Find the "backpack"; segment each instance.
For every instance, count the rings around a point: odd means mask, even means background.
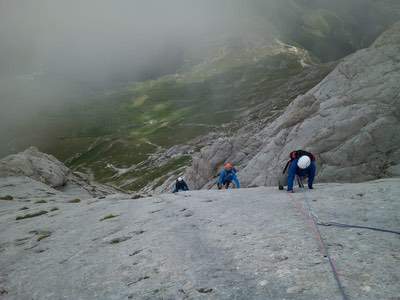
[[[310,157],[311,161],[315,161],[315,157],[312,153],[302,150],[295,150],[297,151],[292,151],[289,155],[290,159],[286,164],[284,169],[283,170],[283,174],[285,174],[287,169],[292,161],[296,159],[298,159],[302,156],[306,156]]]

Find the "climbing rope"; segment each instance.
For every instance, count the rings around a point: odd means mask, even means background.
[[[347,300],[349,299],[345,292],[342,284],[339,277],[335,263],[332,257],[329,255],[328,250],[317,226],[351,228],[371,230],[380,232],[389,233],[400,235],[400,231],[381,228],[371,226],[355,225],[336,222],[331,221],[327,222],[321,221],[318,216],[314,213],[308,200],[308,197],[304,193],[304,201],[307,212],[304,209],[293,197],[293,196],[289,194],[297,207],[301,211],[305,218],[309,220],[310,226],[314,232],[319,243],[319,246],[322,253],[328,260],[334,277],[342,296],[343,300]]]
[[[325,258],[327,258],[333,275],[343,300],[349,300],[349,298],[346,294],[338,273],[334,259],[330,255],[327,247],[318,228],[316,220],[313,214],[310,206],[306,196],[304,196],[304,203],[306,204],[307,212],[305,210],[302,205],[301,205],[295,200],[291,194],[289,194],[295,204],[297,208],[309,222],[310,227],[314,233],[319,244],[320,251]]]
[[[316,224],[321,226],[330,227],[330,226],[335,227],[350,228],[365,229],[382,232],[391,233],[400,235],[400,231],[393,230],[375,227],[370,226],[356,225],[341,223],[331,221],[329,222],[325,222],[320,220],[320,219],[313,211],[306,196],[304,196],[307,207],[310,214],[313,218]]]
[[[374,227],[367,226],[353,225],[341,223],[333,222],[318,222],[317,224],[321,226],[325,226],[327,227],[332,226],[337,227],[348,228],[352,228],[365,229],[377,231],[382,232],[391,233],[400,235],[400,232],[398,231],[391,230]]]

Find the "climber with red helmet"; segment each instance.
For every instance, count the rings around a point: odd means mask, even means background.
[[[236,188],[240,188],[240,183],[236,175],[237,171],[234,167],[233,164],[228,162],[224,166],[224,168],[219,175],[219,177],[217,183],[218,189],[222,189],[223,185],[227,190],[232,182],[233,182]]]

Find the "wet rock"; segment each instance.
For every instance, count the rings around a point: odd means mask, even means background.
[[[138,230],[136,231],[131,232],[136,235],[140,235],[146,232],[143,230]]]
[[[69,203],[79,203],[82,201],[80,199],[76,198],[77,199],[73,199],[66,201]]]
[[[275,255],[273,258],[275,262],[280,262],[285,261],[289,259],[289,257],[284,255]]]
[[[17,246],[23,245],[27,243],[29,239],[30,241],[31,237],[23,237],[25,238],[20,238],[15,240],[14,244]]]
[[[199,291],[197,292],[204,294],[210,293],[214,290],[211,288],[199,288],[195,290]]]
[[[43,204],[48,202],[45,200],[38,200],[33,203],[35,204]]]
[[[48,213],[48,211],[43,211],[45,210],[37,212],[36,212],[24,215],[18,216],[17,215],[16,220],[20,220],[25,219],[32,218],[43,215]]]
[[[49,231],[43,231],[39,233],[38,232],[37,240],[38,242],[51,236],[52,233]]]
[[[127,286],[133,285],[140,282],[141,281],[146,280],[151,278],[148,276],[143,276],[141,277],[140,277],[137,279],[133,281],[128,283]]]
[[[186,217],[191,217],[195,214],[191,211],[186,211],[183,216]]]
[[[132,238],[131,236],[124,236],[120,237],[114,238],[109,241],[110,244],[118,244],[128,240]]]
[[[141,253],[143,250],[141,249],[139,250],[137,250],[130,254],[128,255],[130,256],[134,256]]]
[[[100,221],[103,221],[115,218],[119,216],[120,215],[109,214],[100,219]]]

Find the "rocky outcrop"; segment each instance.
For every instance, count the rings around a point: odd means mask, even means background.
[[[70,170],[53,156],[40,152],[36,147],[30,147],[30,148],[20,153],[8,156],[0,160],[0,177],[10,176],[25,176],[36,180],[52,187],[59,187],[65,185],[67,178],[70,173]]]
[[[36,147],[31,147],[20,153],[8,156],[0,160],[0,180],[3,182],[11,182],[10,185],[13,186],[18,185],[23,186],[28,182],[33,186],[37,186],[37,189],[33,189],[35,194],[41,190],[41,186],[46,186],[60,190],[71,195],[75,194],[80,195],[83,193],[88,197],[100,195],[105,195],[117,192],[115,188],[108,186],[99,184],[91,181],[87,175],[77,172],[73,172],[61,162],[53,156],[40,152]]]
[[[318,181],[363,181],[398,174],[398,166],[400,162],[400,96],[399,84],[400,80],[400,23],[397,23],[380,37],[370,48],[361,50],[346,58],[319,84],[304,95],[298,97],[292,102],[281,116],[255,133],[250,131],[242,130],[235,136],[215,143],[203,149],[193,161],[192,168],[186,174],[189,182],[195,187],[207,187],[211,177],[224,161],[231,160],[239,166],[240,177],[245,186],[274,185],[291,150],[302,148],[315,153],[318,161]]]

